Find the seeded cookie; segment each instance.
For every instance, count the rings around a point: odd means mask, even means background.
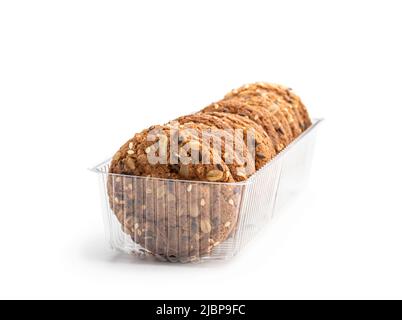
[[[258,83],[250,84],[234,90],[225,97],[227,98],[240,95],[247,96],[259,95],[264,97],[272,101],[276,101],[280,105],[285,108],[288,109],[287,113],[290,113],[293,118],[298,121],[299,127],[302,131],[308,128],[311,124],[311,120],[305,107],[298,96],[291,92],[291,89],[285,87],[280,85],[261,82]],[[297,128],[293,125],[292,129],[297,132]]]
[[[286,146],[290,144],[293,140],[293,134],[289,124],[286,118],[283,113],[276,104],[270,104],[265,98],[256,96],[251,99],[239,96],[240,97],[228,98],[224,99],[218,102],[218,104],[224,103],[227,105],[244,105],[251,109],[256,110],[262,112],[263,116],[272,119],[272,123],[279,137],[281,142]]]
[[[219,157],[214,153],[212,149],[202,145],[197,136],[189,130],[174,130],[168,126],[154,126],[138,134],[122,146],[113,158],[110,168],[110,173],[154,177],[168,179],[179,179],[203,181],[218,182],[232,182],[234,181],[227,167]],[[210,158],[210,164],[202,164],[199,158],[202,155]],[[218,179],[216,176],[212,176],[211,171],[215,172],[219,167],[223,170]],[[177,150],[172,150],[173,146],[173,140],[177,140],[178,147]],[[196,160],[192,158],[195,154],[199,156]],[[196,127],[193,131],[197,132]],[[181,161],[185,158],[186,161]]]
[[[217,117],[207,114],[193,114],[185,116],[179,118],[174,120],[182,125],[185,125],[189,123],[193,123],[206,125],[223,131],[227,131],[229,135],[235,138],[236,143],[238,140],[235,133],[233,126],[229,123]],[[255,160],[253,155],[249,153],[247,146],[248,146],[247,136],[243,134],[241,138],[243,141],[242,145],[237,144],[237,148],[245,147],[245,158],[250,159],[252,163],[249,160],[245,165],[245,172],[237,170],[236,175],[239,181],[245,180],[254,173],[256,168],[255,164]]]
[[[233,236],[238,223],[237,219],[240,202],[240,192],[242,187],[234,185],[228,185],[216,184],[214,185],[198,185],[190,189],[208,194],[211,201],[212,217],[211,229],[212,239],[209,239],[209,243],[212,247],[216,247],[221,243],[211,240],[218,238],[225,239],[229,236]],[[202,140],[207,142],[213,148],[217,149],[221,148],[221,154],[224,161],[227,165],[236,181],[245,181],[247,177],[255,172],[254,160],[244,143],[243,139],[225,130],[215,129],[208,125],[190,122],[181,125],[182,129],[188,127],[192,128],[197,127],[202,133]],[[197,248],[197,242],[191,244],[190,249]],[[193,228],[197,226],[197,220],[193,219],[192,224]],[[206,227],[199,220],[199,228]],[[177,126],[178,123],[174,122],[169,123]],[[253,163],[253,166],[247,165]],[[242,147],[235,149],[241,145]],[[220,233],[220,236],[215,235]]]
[[[137,134],[120,148],[113,157],[110,167],[110,173],[115,174],[156,177],[161,177],[169,179],[178,179],[180,178],[177,172],[172,171],[170,167],[165,164],[160,164],[158,163],[151,166],[148,161],[147,155],[151,150],[151,148],[155,142],[148,141],[147,138],[150,133],[154,130],[159,130],[156,125]],[[160,143],[163,139],[167,140],[166,136],[160,139]],[[164,154],[167,154],[167,150],[165,150]],[[159,133],[163,133],[162,129]]]
[[[180,125],[179,122],[172,121],[167,125],[176,126],[180,126],[180,128],[197,128],[200,133],[199,137],[203,142],[208,144],[210,148],[215,149],[228,167],[235,181],[239,182],[247,179],[251,175],[255,173],[255,168],[254,161],[242,138],[227,130],[221,130],[213,126],[202,123],[187,122]]]
[[[274,121],[276,131],[280,134],[282,139],[287,142],[284,144],[286,145],[290,144],[294,139],[294,135],[286,115],[281,109],[276,100],[274,101],[265,97],[257,95],[248,96],[238,95],[240,96],[227,97],[221,101],[231,101],[237,103],[245,104],[250,107],[258,109],[263,109],[268,111]]]
[[[299,119],[301,119],[300,123],[303,131],[308,128],[311,124],[311,120],[308,113],[306,108],[299,97],[293,93],[291,88],[287,88],[287,87],[276,84],[264,83],[259,83],[260,88],[265,88],[265,90],[272,91],[276,92],[279,96],[281,96],[298,115]]]
[[[242,185],[220,184],[173,180],[147,179],[129,176],[115,176],[109,182],[108,191],[111,202],[111,208],[121,224],[124,232],[131,237],[134,242],[139,245],[147,252],[163,260],[188,262],[210,254],[214,247],[227,239],[237,224],[242,190]]]
[[[212,112],[221,112],[237,114],[246,117],[263,127],[268,136],[271,138],[277,152],[281,152],[289,142],[289,138],[284,137],[284,131],[280,122],[265,109],[263,108],[258,108],[248,105],[244,103],[239,100],[231,99],[223,100],[212,104],[201,111],[205,113]]]
[[[301,102],[299,97],[292,93],[290,89],[277,84],[261,83],[260,83],[254,85],[259,86],[260,92],[272,92],[276,93],[278,97],[279,103],[292,112],[295,117],[298,121],[301,131],[304,131],[310,124],[311,126],[311,121],[308,115],[307,111],[305,107]]]
[[[279,116],[284,119],[289,125],[293,139],[297,138],[302,131],[300,127],[299,120],[295,113],[284,101],[281,96],[278,95],[277,92],[263,88],[256,84],[252,84],[235,90],[225,96],[225,99],[228,99],[241,97],[245,99],[245,100],[257,102],[268,109],[271,113]]]
[[[188,143],[189,133],[183,128],[175,132],[166,126],[158,126],[147,130],[124,145],[115,156],[110,169],[111,175],[108,182],[108,190],[111,207],[121,224],[124,231],[132,237],[133,241],[140,245],[148,252],[162,259],[171,261],[178,260],[183,262],[193,260],[210,253],[214,246],[225,240],[232,231],[236,224],[240,199],[240,193],[237,186],[195,183],[182,181],[163,180],[167,178],[184,178],[209,181],[233,181],[225,164],[218,162],[212,170],[207,164],[178,164],[179,168],[174,169],[170,164],[151,165],[140,157],[145,154],[150,154],[152,145],[144,142],[144,137],[155,133],[159,141],[163,135],[173,134],[184,135],[178,138],[181,144],[190,143],[198,143],[203,151],[215,152],[209,148],[202,146],[202,141],[195,136],[191,135]],[[146,179],[126,174],[135,175],[140,173],[164,179]],[[128,176],[115,176],[118,172]],[[130,164],[129,158],[134,160],[134,165]],[[167,146],[166,151],[169,155],[171,150]],[[179,150],[178,157],[183,153]],[[221,193],[216,193],[218,187]],[[135,153],[136,159],[132,157]],[[192,129],[197,129],[188,125]]]
[[[227,122],[232,128],[237,129],[243,129],[245,137],[249,133],[250,128],[253,130],[255,146],[255,159],[256,169],[258,170],[261,168],[276,155],[275,147],[271,139],[260,125],[245,117],[237,114],[233,114],[221,112],[208,112],[207,114],[221,119]]]
[[[243,138],[246,145],[249,146],[247,134],[251,132],[249,130],[254,128],[255,124],[250,121],[242,121],[241,117],[234,115],[216,112],[218,113],[199,113],[186,116],[175,119],[181,124],[189,122],[202,123],[212,126],[222,130],[241,130],[243,134]],[[258,131],[254,130],[255,154],[253,155],[256,170],[260,169],[264,165],[274,156],[275,152],[272,142],[265,133],[261,134],[262,128],[259,128]]]
[[[285,99],[287,99],[289,103],[296,106],[296,108],[299,112],[301,119],[302,119],[303,131],[310,127],[312,123],[311,119],[307,110],[307,109],[301,100],[301,98],[294,93],[291,88],[287,88],[279,86],[283,95]]]

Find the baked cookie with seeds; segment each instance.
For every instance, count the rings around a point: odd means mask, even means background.
[[[113,158],[110,168],[110,173],[152,177],[168,179],[178,179],[217,182],[233,182],[234,180],[225,164],[211,148],[204,146],[194,132],[198,132],[195,127],[193,131],[180,129],[175,130],[171,127],[167,126],[154,126],[137,135],[122,146]],[[206,164],[200,163],[199,158],[200,154],[210,159],[210,163]],[[172,150],[174,145],[172,142],[177,137],[178,150]],[[213,175],[211,172],[216,173],[221,170],[218,168],[222,169],[220,174]],[[197,159],[193,159],[193,155],[198,155]]]
[[[255,162],[256,170],[259,170],[261,168],[276,155],[276,151],[273,143],[271,139],[260,125],[245,117],[237,114],[233,114],[221,112],[209,112],[204,114],[213,116],[221,119],[229,124],[232,128],[237,129],[242,129],[244,133],[245,139],[247,139],[247,135],[252,129],[253,131],[255,146]]]
[[[229,100],[224,100],[214,103],[200,111],[204,113],[213,112],[221,112],[237,114],[248,118],[252,121],[263,127],[268,136],[271,138],[277,152],[282,151],[289,142],[289,138],[285,137],[283,128],[279,121],[273,116],[264,108],[259,108],[252,106],[248,105],[244,103],[239,100],[231,99],[227,99]]]
[[[142,157],[149,153],[152,146],[153,138],[149,142],[146,137],[154,135],[159,139],[170,141],[170,136],[177,135],[179,147],[198,142],[204,157],[206,151],[210,152],[210,156],[216,157],[215,152],[199,138],[200,126],[188,124],[176,130],[170,126],[160,126],[152,127],[127,142],[116,154],[111,164],[108,185],[109,202],[111,208],[122,225],[122,229],[126,233],[147,252],[163,260],[188,262],[209,254],[216,245],[226,240],[236,226],[242,190],[242,186],[229,184],[194,183],[179,180],[183,178],[210,182],[233,181],[230,171],[226,165],[221,159],[210,165],[204,164],[184,164],[179,162],[177,166],[169,164],[151,164]],[[144,175],[163,179],[148,179],[132,175]],[[170,157],[170,147],[169,142],[165,152]],[[183,154],[180,149],[178,153],[179,158]],[[168,178],[177,180],[164,180]]]
[[[235,181],[239,182],[245,180],[250,176],[255,173],[255,169],[254,160],[242,138],[234,134],[233,130],[223,130],[211,125],[207,125],[203,123],[187,122],[180,125],[179,122],[173,121],[167,125],[177,126],[181,125],[181,128],[196,128],[199,130],[200,134],[199,138],[205,143],[209,145],[211,149],[215,149],[228,167]],[[209,118],[206,122],[211,123],[209,121],[214,119]]]
[[[155,142],[148,141],[147,138],[148,134],[153,130],[158,130],[158,127],[153,126],[137,134],[123,145],[114,155],[110,165],[110,173],[115,174],[156,177],[165,177],[169,179],[178,179],[180,178],[177,172],[173,172],[169,167],[164,164],[155,164],[151,166],[148,161],[147,154],[153,150]],[[161,144],[163,139],[165,139],[166,147],[168,147],[166,136],[163,138],[159,139]],[[162,130],[158,133],[163,134]],[[165,153],[167,153],[166,149]]]
[[[217,117],[212,116],[208,114],[197,113],[185,116],[179,118],[174,120],[174,122],[177,122],[182,125],[186,125],[188,123],[202,124],[222,131],[227,131],[229,135],[235,137],[235,141],[237,144],[236,149],[246,148],[244,152],[245,159],[250,159],[252,163],[246,161],[244,165],[245,169],[244,171],[239,168],[236,169],[236,177],[239,182],[245,180],[253,174],[254,174],[256,169],[254,156],[250,153],[247,147],[248,142],[247,140],[247,136],[243,134],[241,138],[244,142],[240,144],[236,141],[240,141],[236,138],[236,134],[233,127],[227,122]]]
[[[299,96],[292,92],[292,89],[278,84],[262,83],[257,84],[266,90],[274,91],[280,96],[289,104],[291,108],[297,112],[299,119],[301,119],[300,124],[303,131],[307,129],[311,124],[311,120],[309,115],[305,106],[302,102]]]
[[[297,133],[296,131],[297,136],[305,130],[305,126],[304,121],[302,117],[300,107],[297,103],[297,101],[292,99],[289,95],[287,95],[285,90],[278,85],[276,85],[265,83],[258,83],[262,87],[259,90],[262,92],[273,92],[277,95],[277,99],[278,103],[282,106],[283,110],[291,115],[296,122],[298,126],[297,127]],[[300,133],[298,132],[300,128]]]
[[[286,146],[290,144],[293,140],[293,136],[292,131],[288,122],[286,118],[283,113],[276,104],[268,105],[268,101],[261,97],[253,97],[252,99],[248,99],[243,97],[236,97],[234,98],[221,100],[219,103],[238,104],[245,105],[251,109],[259,111],[263,113],[264,117],[270,118],[272,119],[272,123],[279,137],[281,142]]]
[[[301,119],[303,132],[304,131],[310,127],[312,123],[311,119],[307,110],[307,109],[299,96],[294,93],[291,88],[287,88],[279,85],[270,85],[273,86],[277,86],[278,88],[277,90],[281,93],[285,100],[286,100],[292,105],[296,106],[295,109],[298,110]]]
[[[291,89],[277,84],[273,84],[261,82],[257,83],[249,84],[242,87],[234,90],[230,93],[226,95],[226,99],[232,96],[246,95],[245,96],[255,95],[258,94],[267,97],[271,97],[271,99],[275,99],[275,95],[279,100],[276,101],[282,105],[287,104],[286,108],[288,108],[292,114],[297,120],[302,131],[308,128],[311,124],[311,120],[308,113],[306,108],[297,95],[293,93]]]
[[[259,132],[262,128],[258,131],[254,129],[254,132],[248,131],[254,127],[248,123],[240,123],[241,119],[237,118],[237,123],[233,123],[231,119],[227,119],[232,115],[223,113],[199,113],[177,118],[179,119],[174,120],[182,124],[190,122],[201,123],[215,127],[221,130],[232,130],[239,129],[243,134],[243,139],[246,146],[249,147],[249,143],[247,135],[249,132],[254,133],[255,142],[256,150],[255,155],[252,155],[255,165],[256,170],[260,169],[268,161],[272,159],[274,150],[272,143],[269,138],[265,134],[263,135]],[[247,178],[251,175],[246,172],[244,174]]]
[[[171,164],[161,164],[153,165],[141,157],[150,152],[148,148],[152,147],[146,137],[153,134],[157,135],[157,139],[161,139],[162,134],[167,136],[170,142],[169,135],[178,135],[179,147],[194,142],[199,143],[203,152],[210,152],[211,158],[214,151],[204,145],[194,132],[198,127],[189,125],[176,131],[167,126],[152,127],[128,142],[121,148],[112,161],[108,183],[108,191],[111,208],[122,225],[122,229],[126,233],[147,252],[163,260],[189,262],[209,254],[216,245],[226,240],[232,232],[237,220],[241,195],[241,186],[226,184],[195,183],[177,180],[163,180],[166,178],[183,179],[183,174],[189,179],[217,182],[222,181],[233,181],[230,172],[221,158],[213,168],[205,164],[185,164],[179,163],[177,168],[171,168]],[[139,174],[161,178],[163,179],[145,179],[134,175]],[[169,142],[165,153],[170,154]],[[178,156],[183,155],[180,148]],[[127,159],[133,159],[134,165]],[[190,133],[187,129],[193,129]]]
[[[277,102],[266,98],[266,97],[256,95],[248,97],[240,96],[229,98],[224,99],[221,101],[232,101],[247,105],[253,108],[264,109],[268,111],[274,120],[278,120],[276,124],[274,121],[276,131],[281,134],[282,138],[287,141],[286,145],[290,144],[294,139],[294,135],[285,113],[281,109]],[[279,127],[277,123],[280,125]]]
[[[207,138],[210,138],[211,148],[221,147],[221,154],[225,162],[231,171],[232,175],[237,182],[247,180],[247,176],[252,175],[255,171],[255,162],[244,143],[243,139],[235,135],[231,134],[226,130],[212,129],[208,125],[198,124],[201,128],[202,132],[206,133]],[[212,207],[214,212],[221,212],[225,213],[226,209],[230,212],[239,208],[240,200],[238,192],[240,191],[239,186],[233,186],[217,184],[212,187]],[[214,215],[211,232],[212,234],[225,232],[224,238],[235,236],[238,225],[238,211],[235,219],[228,220],[224,213],[223,220],[221,215]],[[210,239],[210,244],[214,247],[218,246],[221,242],[214,242]],[[239,144],[243,146],[237,150],[236,149]],[[224,229],[216,227],[223,225]],[[241,155],[238,160],[238,153],[241,153]],[[213,143],[218,141],[218,146]],[[253,164],[251,167],[246,164]],[[187,123],[182,126],[187,126]]]
[[[230,93],[225,96],[225,99],[240,97],[244,98],[249,101],[257,101],[262,105],[266,107],[271,113],[280,115],[288,123],[291,130],[292,135],[293,139],[297,138],[302,131],[299,124],[299,119],[298,119],[294,110],[288,108],[288,105],[284,103],[284,101],[275,91],[262,88],[258,85],[253,84],[239,89],[234,90]]]
[[[175,180],[141,179],[137,177],[123,176],[116,176],[109,184],[108,193],[112,202],[111,207],[122,226],[122,230],[147,252],[162,260],[188,262],[193,261],[210,254],[215,246],[225,241],[232,233],[237,223],[243,189],[241,185],[205,183]]]

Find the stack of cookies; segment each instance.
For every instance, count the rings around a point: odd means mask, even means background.
[[[256,83],[243,86],[230,92],[221,100],[206,107],[197,113],[178,118],[166,124],[153,126],[137,134],[120,148],[111,161],[108,183],[108,191],[111,208],[121,223],[123,231],[145,252],[164,260],[185,262],[197,260],[211,254],[216,247],[235,234],[243,187],[241,182],[246,180],[265,165],[311,125],[311,120],[305,107],[298,96],[289,89],[282,86],[265,83]]]

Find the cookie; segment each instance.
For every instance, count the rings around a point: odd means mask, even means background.
[[[276,155],[275,147],[270,137],[267,135],[262,127],[249,119],[243,116],[236,114],[232,114],[221,112],[208,112],[207,114],[221,119],[227,122],[232,128],[237,129],[242,129],[246,140],[247,136],[250,132],[252,133],[255,146],[255,155],[254,153],[256,171],[261,168]]]
[[[263,127],[267,135],[271,138],[277,152],[282,151],[289,142],[289,138],[284,137],[284,131],[280,122],[265,109],[264,108],[254,107],[235,99],[227,99],[229,100],[224,100],[214,103],[207,107],[200,112],[221,112],[237,114],[248,118],[252,121]]]
[[[287,105],[283,103],[283,99],[274,91],[259,87],[261,85],[253,84],[234,90],[225,96],[225,99],[235,98],[241,97],[249,101],[257,102],[261,105],[265,107],[273,114],[281,116],[289,126],[291,130],[292,140],[298,137],[301,132],[301,129],[295,114],[294,111],[289,109]]]
[[[294,93],[291,88],[284,88],[283,86],[282,91],[285,97],[286,100],[287,98],[292,105],[296,105],[296,108],[299,112],[300,116],[302,120],[303,130],[304,131],[309,128],[312,124],[312,122],[306,107],[305,106],[301,100],[301,98]]]
[[[290,107],[291,108],[296,111],[300,120],[301,127],[303,131],[307,129],[311,124],[311,120],[306,108],[299,97],[293,93],[291,88],[276,84],[264,83],[260,83],[259,85],[267,90],[275,91],[279,96],[283,97],[284,100],[289,103]]]
[[[178,118],[179,119],[174,120],[182,124],[190,122],[201,123],[211,126],[215,127],[222,130],[233,130],[237,129],[241,130],[244,142],[246,146],[249,146],[249,143],[247,135],[250,132],[248,128],[254,128],[248,123],[241,123],[241,118],[237,118],[235,122],[229,119],[231,115],[223,113],[198,113]],[[256,130],[254,135],[256,148],[256,152],[252,155],[256,170],[260,169],[267,161],[273,157],[271,150],[268,153],[269,146],[266,146],[266,144],[270,144],[269,138],[263,136],[258,132]],[[250,176],[248,173],[246,177]]]
[[[255,110],[262,111],[264,115],[269,114],[267,115],[271,117],[273,125],[281,140],[285,146],[289,145],[293,140],[293,134],[289,124],[286,118],[283,113],[276,104],[272,104],[264,98],[255,96],[251,99],[239,96],[240,97],[228,98],[220,101],[221,104],[223,102],[231,104],[238,104],[245,105]]]
[[[245,180],[250,176],[255,173],[255,168],[254,161],[242,138],[235,135],[233,130],[221,130],[212,125],[207,125],[203,123],[187,122],[181,125],[177,122],[173,121],[168,125],[178,126],[179,124],[181,128],[192,128],[196,127],[201,133],[200,139],[218,152],[229,169],[235,181],[240,182]],[[215,119],[210,118],[206,122],[210,123]]]
[[[154,143],[146,141],[148,134],[154,129],[159,130],[154,126],[137,134],[123,145],[114,155],[110,165],[110,173],[115,174],[155,177],[163,177],[169,179],[179,179],[179,176],[177,172],[173,172],[169,166],[162,164],[155,164],[151,166],[148,161],[147,154]]]
[[[219,130],[222,132],[226,132],[237,141],[238,139],[233,127],[231,124],[217,117],[212,116],[208,114],[200,114],[193,114],[185,116],[179,118],[174,120],[182,125],[189,123],[203,124]],[[245,180],[249,177],[254,173],[256,168],[255,164],[255,160],[253,156],[249,152],[247,146],[248,141],[246,136],[242,135],[241,139],[244,141],[241,145],[237,142],[236,149],[244,149],[244,159],[247,159],[244,165],[245,171],[236,172],[236,176],[240,179],[239,181]]]
[[[286,145],[287,145],[294,140],[294,135],[286,115],[279,105],[276,100],[274,101],[271,99],[259,95],[255,95],[247,96],[240,95],[229,98],[229,96],[222,101],[236,101],[234,102],[245,104],[251,107],[259,109],[264,109],[268,111],[272,117],[280,123],[280,127],[277,126],[276,129],[281,135],[283,139],[287,141]]]
[[[122,146],[113,158],[110,169],[110,173],[153,177],[167,179],[179,179],[203,181],[216,182],[233,182],[234,180],[228,168],[212,149],[202,145],[197,136],[197,129],[189,130],[174,129],[168,126],[154,126],[138,134]],[[202,156],[208,158],[210,163],[206,164],[202,163]],[[172,150],[173,146],[173,140],[177,141],[178,146],[177,150]],[[215,176],[210,172],[217,173]],[[191,158],[195,155],[196,159]],[[192,162],[188,164],[184,162]]]
[[[158,126],[144,132],[124,145],[115,156],[112,162],[108,184],[108,191],[111,208],[122,225],[122,229],[126,233],[147,252],[163,260],[188,262],[210,254],[212,249],[220,243],[226,240],[236,224],[240,205],[242,186],[229,184],[226,185],[175,180],[166,180],[167,177],[179,179],[181,175],[180,169],[172,171],[169,164],[152,165],[135,158],[135,166],[127,165],[131,160],[132,150],[138,155],[142,155],[149,146],[144,137],[152,131],[152,135],[156,129],[161,129],[158,134],[172,132],[168,126]],[[230,172],[224,164],[217,163],[215,171],[206,172],[195,164],[187,164],[189,177],[211,181],[219,181],[223,179],[223,172]],[[150,176],[156,176],[163,179],[152,179],[127,175],[142,172]],[[203,143],[195,135],[191,135],[191,142]],[[173,133],[181,134],[188,128],[183,128]],[[114,174],[124,173],[126,176],[118,176]],[[191,129],[198,129],[194,126],[187,125]],[[189,137],[187,131],[185,140]],[[187,141],[181,141],[181,146]],[[204,150],[211,150],[207,146]],[[167,153],[171,152],[168,147]]]
[[[300,128],[302,132],[307,128],[305,122],[305,116],[306,116],[304,112],[307,111],[299,103],[298,97],[292,94],[289,89],[277,84],[261,83],[257,84],[262,92],[273,92],[277,94],[279,104],[283,105],[296,119]]]
[[[234,90],[230,93],[226,95],[226,98],[242,95],[243,96],[247,96],[260,95],[265,97],[273,101],[275,101],[283,108],[289,109],[286,111],[289,120],[289,113],[294,121],[296,120],[301,131],[303,131],[308,128],[311,124],[311,120],[308,114],[307,110],[301,100],[298,96],[291,92],[291,89],[285,87],[280,85],[261,82],[258,83],[250,84]],[[292,128],[295,134],[297,134],[298,130],[297,126],[293,125]]]
[[[227,239],[237,224],[241,198],[242,186],[227,184],[194,183],[189,181],[153,179],[125,176],[112,176],[108,185],[108,193],[112,202],[111,207],[122,226],[123,231],[146,252],[162,260],[188,262],[210,254],[213,248]]]

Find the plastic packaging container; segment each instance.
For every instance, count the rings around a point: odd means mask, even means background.
[[[243,183],[216,183],[172,180],[109,174],[109,160],[91,169],[99,175],[107,238],[112,248],[139,257],[153,256],[160,261],[179,262],[183,263],[227,259],[236,255],[262,229],[266,226],[281,209],[300,191],[304,188],[308,178],[311,164],[317,126],[322,120],[314,120],[312,126],[265,166]]]

